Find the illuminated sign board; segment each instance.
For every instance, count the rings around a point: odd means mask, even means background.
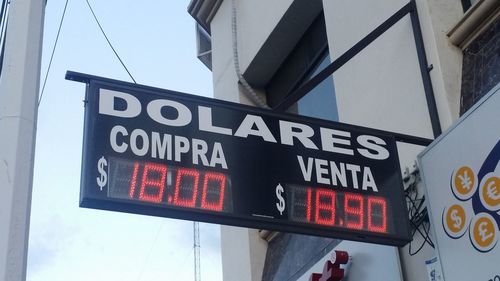
[[[85,207],[282,231],[402,246],[410,239],[405,202],[395,140],[391,135],[381,131],[287,114],[206,98],[70,72],[67,78],[87,83],[80,206]]]

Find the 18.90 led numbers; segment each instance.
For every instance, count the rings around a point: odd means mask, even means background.
[[[353,229],[381,233],[388,233],[388,228],[387,218],[388,208],[386,200],[382,197],[339,191],[322,188],[316,188],[293,185],[286,188],[287,195],[291,209],[289,213],[289,219],[293,221],[330,227]]]

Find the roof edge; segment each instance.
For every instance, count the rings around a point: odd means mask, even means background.
[[[223,0],[191,0],[187,8],[188,12],[198,23],[208,34],[211,34],[210,29],[210,23],[218,10]]]

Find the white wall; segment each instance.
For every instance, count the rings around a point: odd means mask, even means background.
[[[257,230],[251,229],[227,226],[221,226],[221,244],[223,271],[223,280],[254,281],[258,281],[262,280],[262,275],[267,247],[267,242],[258,236]]]
[[[409,14],[333,75],[340,121],[348,123],[429,138],[433,138],[429,114],[421,77]],[[460,16],[459,1],[417,0],[419,13],[428,60],[435,67],[430,73],[442,127],[446,128],[458,116],[461,70],[461,52],[447,42],[446,32]],[[408,2],[408,0],[389,0],[379,1],[357,0],[323,0],[331,59],[334,60]],[[293,0],[257,0],[247,1],[237,0],[239,57],[242,73],[246,69]],[[231,0],[223,1],[211,24],[214,92],[216,98],[248,104],[248,100],[241,93],[234,68],[231,32]],[[257,235],[256,231],[227,227],[221,227],[224,280],[243,280],[246,275],[253,280],[261,275],[265,257],[266,245]],[[410,258],[405,247],[400,251],[406,280],[427,280],[424,260],[433,257],[434,253],[427,245],[419,255]],[[400,152],[401,168],[412,166],[422,147],[399,143],[398,148]],[[361,251],[379,247],[344,241],[355,249]],[[389,267],[399,268],[398,259],[391,259]],[[397,271],[388,269],[387,262],[382,268],[388,271]],[[421,238],[417,237],[414,245],[419,245]],[[396,253],[395,248],[385,247]]]
[[[413,36],[410,18],[406,16],[334,74],[334,80],[340,121],[348,123],[425,137],[432,138],[432,132]],[[335,59],[375,28],[405,4],[407,0],[398,0],[384,1],[385,6],[376,1],[348,0],[350,1],[324,1],[324,6],[331,57]]]
[[[354,124],[423,137],[433,138],[432,130],[424,92],[409,14],[390,29],[333,75],[334,79],[340,121]],[[460,2],[429,0],[419,0],[418,8],[428,61],[434,68],[430,73],[442,128],[446,128],[458,116],[461,72],[461,53],[448,43],[445,33],[460,16],[456,9]],[[330,51],[333,59],[338,57],[409,1],[403,0],[387,0],[382,6],[379,1],[341,0],[339,1],[323,1],[324,5]],[[401,249],[400,254],[406,280],[427,280],[425,262],[436,254],[427,244],[420,253],[412,257],[408,253],[408,246]],[[402,171],[406,167],[412,167],[417,155],[424,147],[400,143],[398,147]],[[412,244],[412,251],[416,250],[424,240],[417,233]],[[419,194],[424,194],[421,186]]]
[[[460,19],[463,15],[461,1],[421,0],[416,0],[428,63],[433,65],[433,69],[430,74],[441,124],[443,131],[451,125],[459,116],[462,69],[462,51],[457,47],[452,45],[446,34]]]
[[[343,122],[423,137],[433,138],[431,123],[417,57],[410,17],[408,14],[385,33],[333,75],[334,79],[340,121]],[[344,0],[340,1],[324,1],[324,5],[330,51],[332,58],[337,58],[408,2],[404,0],[396,0],[384,1],[384,6],[377,1]],[[426,280],[425,260],[430,259],[435,253],[427,246],[417,257],[409,257],[407,246],[400,251],[405,280]],[[402,171],[406,167],[412,167],[417,155],[424,147],[399,143],[398,147]],[[413,248],[418,247],[423,239],[417,236]]]
[[[243,73],[290,5],[294,0],[277,0],[273,1],[261,0],[244,1],[236,0],[237,18],[238,48],[241,72]],[[211,23],[212,57],[212,67],[214,86],[214,94],[215,98],[237,102],[246,103],[250,103],[246,97],[240,94],[235,94],[239,91],[234,65],[232,43],[231,16],[231,0],[227,0],[222,2],[220,7]]]
[[[223,280],[254,281],[261,281],[267,248],[267,242],[259,237],[257,230],[225,226],[221,226],[221,242],[223,266]],[[269,1],[265,0],[240,1],[236,2],[237,12],[237,23],[239,59],[241,71],[244,72],[257,52],[292,2],[292,0]],[[230,101],[246,104],[252,104],[241,91],[234,66],[232,44],[231,15],[231,0],[223,1],[217,13],[211,23],[212,57],[212,67],[215,98]]]

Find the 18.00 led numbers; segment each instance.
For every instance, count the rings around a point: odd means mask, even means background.
[[[326,226],[362,230],[371,232],[388,233],[388,225],[387,220],[388,214],[388,206],[385,198],[380,197],[321,188],[315,188],[292,185],[286,188],[287,197],[289,198],[291,209],[289,216],[292,221],[307,223]]]
[[[192,208],[217,212],[226,212],[231,211],[232,207],[231,200],[227,200],[232,196],[226,196],[231,193],[229,180],[224,174],[220,173],[205,171],[201,171],[197,169],[176,167],[168,165],[156,163],[122,160],[124,159],[110,158],[110,179],[112,179],[109,186],[108,196],[112,198],[133,200],[145,203],[149,203],[166,205],[187,208]]]

